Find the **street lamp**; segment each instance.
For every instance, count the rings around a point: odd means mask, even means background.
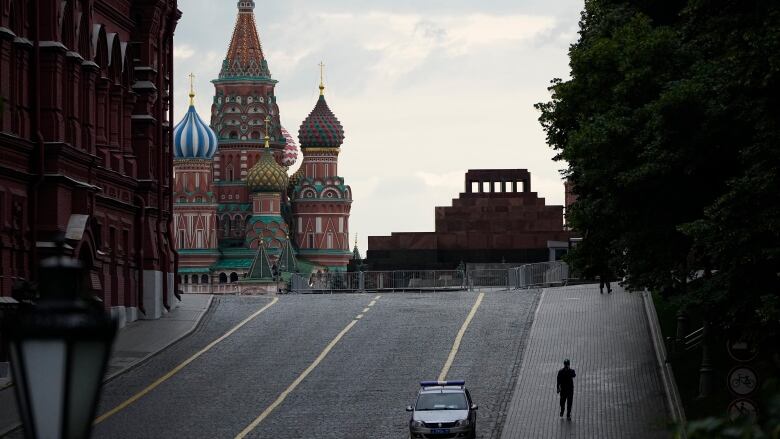
[[[57,254],[42,261],[40,273],[40,299],[36,306],[22,309],[17,317],[7,323],[12,369],[18,405],[27,438],[84,438],[89,437],[99,394],[117,325],[99,306],[89,304],[80,297],[82,273],[81,262],[64,255],[64,241],[57,242]]]

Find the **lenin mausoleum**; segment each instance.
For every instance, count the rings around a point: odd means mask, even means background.
[[[195,92],[191,89],[189,110],[174,129],[174,195],[175,241],[179,256],[179,277],[184,291],[240,293],[275,291],[290,273],[318,271],[345,271],[352,256],[349,246],[349,218],[352,200],[352,192],[338,172],[338,159],[344,136],[342,125],[327,105],[322,82],[318,101],[298,131],[303,163],[293,175],[287,174],[298,158],[298,146],[290,134],[282,127],[273,78],[258,35],[254,12],[255,1],[239,1],[235,28],[218,77],[212,81],[215,87],[209,125],[195,112]]]
[[[389,236],[369,236],[366,265],[370,270],[419,269],[453,269],[462,262],[487,264],[504,263],[515,265],[556,260],[567,251],[571,232],[564,228],[563,206],[547,206],[544,199],[531,190],[531,174],[525,169],[496,169],[492,170],[469,170],[465,177],[465,192],[452,202],[452,206],[435,208],[435,232],[409,232],[393,233]],[[567,204],[573,201],[567,191]]]
[[[0,297],[35,286],[39,262],[54,252],[54,242],[64,234],[66,252],[86,265],[83,283],[122,324],[139,318],[155,319],[177,304],[175,279],[176,255],[173,237],[173,156],[172,151],[173,41],[175,27],[181,15],[176,0],[0,0]]]

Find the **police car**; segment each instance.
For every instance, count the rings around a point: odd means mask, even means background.
[[[411,438],[429,439],[436,438],[476,438],[476,414],[477,406],[473,403],[469,392],[465,387],[465,381],[422,381],[414,405],[406,407],[407,411],[412,413],[409,425]]]

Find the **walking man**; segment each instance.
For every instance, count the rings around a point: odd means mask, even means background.
[[[606,285],[608,292],[608,294],[611,294],[611,277],[608,269],[604,268],[601,272],[600,279],[600,293],[603,294],[604,290],[604,286]]]
[[[574,387],[573,380],[576,376],[575,370],[570,368],[570,359],[564,359],[564,367],[560,369],[557,375],[557,391],[560,395],[560,417],[562,417],[564,413],[564,406],[567,410],[567,420],[571,420],[571,411]]]

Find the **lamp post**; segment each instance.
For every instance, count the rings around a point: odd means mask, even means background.
[[[40,267],[40,299],[36,306],[21,310],[16,318],[7,323],[11,361],[18,405],[26,438],[84,438],[89,437],[101,386],[117,327],[116,323],[99,307],[88,303],[80,297],[82,273],[82,267],[79,261],[64,255],[64,240],[58,240],[56,255],[43,260]]]

